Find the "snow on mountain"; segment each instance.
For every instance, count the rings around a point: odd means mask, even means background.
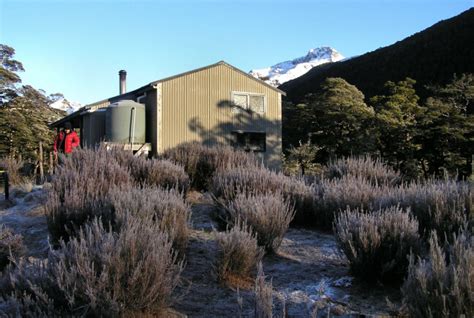
[[[51,108],[58,109],[64,111],[66,111],[68,115],[69,114],[77,110],[82,106],[80,103],[76,102],[71,102],[64,98],[61,98],[49,105]]]
[[[306,73],[314,67],[325,63],[336,62],[345,59],[342,55],[334,49],[330,47],[320,47],[312,49],[304,56],[291,60],[279,63],[270,67],[261,69],[251,70],[250,74],[276,87],[286,82],[301,76]]]

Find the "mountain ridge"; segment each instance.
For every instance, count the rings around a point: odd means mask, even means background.
[[[353,58],[338,62],[318,66],[301,76],[277,87],[286,92],[288,101],[299,102],[307,93],[313,93],[327,77],[341,77],[350,83],[356,86],[368,97],[382,93],[384,84],[388,81],[398,81],[410,77],[417,81],[416,89],[421,95],[425,94],[425,85],[444,85],[452,79],[453,74],[474,73],[474,42],[471,37],[474,32],[474,7],[454,17],[443,20],[396,43]]]

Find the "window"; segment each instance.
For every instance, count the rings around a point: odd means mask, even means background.
[[[234,138],[234,147],[242,149],[246,151],[259,152],[266,152],[266,134],[263,132],[253,132],[233,131],[232,134]]]
[[[243,110],[249,110],[253,112],[263,114],[265,111],[265,95],[251,93],[233,92],[232,97],[233,107],[232,112],[237,113],[241,112]]]

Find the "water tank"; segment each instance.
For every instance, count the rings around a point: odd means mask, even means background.
[[[146,129],[145,120],[145,107],[143,104],[137,103],[131,100],[123,100],[109,105],[106,110],[106,142],[123,143],[145,143],[145,133]]]

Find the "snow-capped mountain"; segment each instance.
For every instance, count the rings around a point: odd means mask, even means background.
[[[66,111],[68,115],[69,114],[77,110],[82,106],[80,103],[76,102],[71,102],[64,98],[61,98],[49,105],[51,108],[58,109],[64,111]]]
[[[270,67],[261,69],[251,70],[250,74],[276,87],[288,81],[296,78],[306,73],[314,67],[326,63],[339,61],[345,58],[341,54],[331,47],[321,47],[312,49],[304,56],[291,60],[279,63]]]

